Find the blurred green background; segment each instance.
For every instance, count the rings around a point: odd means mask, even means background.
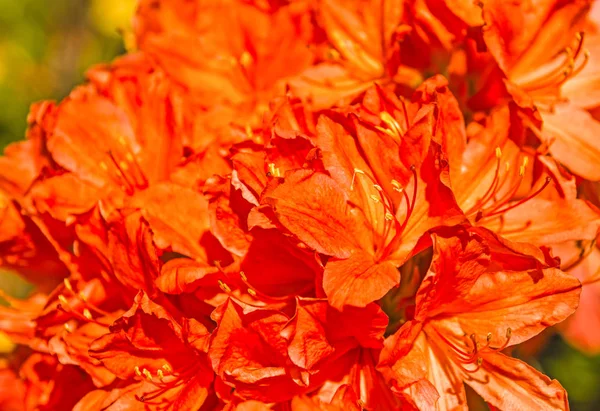
[[[135,0],[0,0],[0,149],[10,142],[24,138],[28,108],[32,102],[44,99],[61,100],[77,84],[83,82],[85,70],[93,64],[109,61],[124,51],[121,31],[130,29],[130,21],[135,5]],[[576,411],[600,411],[600,357],[591,358],[572,349],[559,336],[553,335],[545,349],[535,358],[526,358],[530,363],[561,382],[568,392],[572,409]],[[15,296],[22,297],[31,292],[31,287],[10,273],[0,272],[0,288]],[[10,344],[0,336],[0,351],[10,349]]]
[[[25,127],[25,119],[31,102],[43,99],[59,99],[65,96],[74,85],[81,82],[86,68],[93,64],[109,60],[123,52],[123,42],[119,30],[128,28],[135,5],[135,0],[0,0],[0,147],[4,147],[8,142],[23,138]]]

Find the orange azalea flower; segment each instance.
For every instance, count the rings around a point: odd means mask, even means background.
[[[575,173],[589,179],[596,180],[600,179],[596,165],[600,159],[600,147],[594,138],[600,129],[600,125],[586,110],[599,105],[597,79],[598,68],[597,59],[590,61],[589,45],[594,55],[598,53],[598,21],[585,23],[586,13],[589,9],[590,1],[584,0],[566,3],[547,2],[539,7],[529,6],[525,3],[510,3],[499,1],[485,1],[484,16],[486,24],[483,36],[490,52],[507,78],[506,85],[508,91],[520,106],[526,109],[536,108],[543,125],[523,114],[525,123],[548,148],[550,153],[566,165]],[[583,30],[589,32],[590,42]]]
[[[466,382],[495,409],[568,409],[563,387],[508,354],[509,350],[574,313],[583,283],[581,309],[559,329],[573,344],[593,352],[598,346],[598,333],[588,329],[595,315],[600,214],[594,186],[581,178],[597,179],[594,108],[598,103],[594,49],[599,38],[595,10],[586,18],[589,1],[527,3],[415,0],[400,1],[140,0],[133,34],[141,51],[88,71],[88,82],[58,104],[41,103],[32,107],[27,141],[9,146],[0,162],[0,264],[25,274],[41,291],[22,302],[6,296],[8,307],[0,307],[0,330],[23,348],[7,355],[10,364],[0,364],[0,379],[16,386],[13,394],[0,391],[0,403],[17,409],[134,410],[373,410],[466,409]],[[470,102],[456,100],[451,90],[465,97],[475,90]]]
[[[413,87],[423,80],[422,72],[440,63],[439,50],[448,51],[466,35],[468,27],[480,24],[482,11],[472,2],[463,0],[431,2],[418,0],[413,1],[354,0],[350,1],[328,0],[314,3],[316,22],[327,38],[327,42],[321,46],[321,62],[290,79],[290,86],[295,93],[307,99],[317,108],[329,107],[336,103],[347,103],[374,83],[392,88]]]
[[[423,389],[422,381],[427,381],[436,387],[439,397],[437,407],[451,409],[467,409],[464,382],[493,406],[502,409],[568,409],[565,390],[556,381],[552,381],[524,363],[501,353],[503,349],[529,339],[550,325],[558,323],[573,313],[578,304],[580,285],[577,279],[557,269],[544,251],[525,244],[511,243],[496,237],[485,229],[471,228],[444,231],[434,235],[434,261],[417,294],[414,316],[386,341],[386,348],[381,354],[380,365],[397,388],[412,396],[417,401],[430,402],[430,392]]]
[[[450,172],[451,184],[458,203],[473,224],[484,226],[508,239],[531,243],[539,246],[556,244],[573,240],[593,240],[600,226],[600,210],[585,200],[577,199],[577,190],[574,177],[559,169],[555,161],[545,156],[528,154],[509,139],[510,121],[509,109],[505,107],[491,113],[483,125],[476,123],[470,125],[470,138],[463,151],[455,153],[458,159],[456,168]]]
[[[451,191],[444,183],[447,164],[438,144],[430,140],[438,120],[432,106],[415,104],[407,107],[406,103],[379,89],[374,89],[366,94],[362,108],[345,116],[320,117],[313,140],[321,152],[324,169],[331,175],[304,169],[287,173],[282,182],[266,193],[263,202],[272,207],[279,222],[302,242],[320,253],[331,257],[325,266],[323,287],[333,306],[341,308],[345,305],[363,306],[380,298],[400,281],[397,267],[410,256],[422,235],[429,229],[436,226],[460,221],[461,215],[454,203]]]
[[[132,308],[113,324],[110,332],[94,341],[90,346],[90,355],[98,360],[121,380],[116,386],[91,392],[78,403],[76,409],[104,408],[113,409],[128,405],[136,409],[159,405],[169,409],[198,409],[208,397],[212,378],[212,372],[208,365],[206,354],[208,331],[202,324],[195,320],[186,318],[178,319],[141,291],[136,297]]]
[[[300,72],[313,61],[313,53],[308,46],[313,35],[310,23],[310,16],[302,2],[282,6],[275,9],[261,10],[241,0],[225,1],[200,1],[184,2],[176,0],[140,1],[134,24],[139,47],[156,59],[171,78],[189,90],[192,99],[200,105],[195,115],[202,115],[204,121],[214,124],[213,128],[217,130],[231,122],[243,126],[257,126],[270,99],[283,93],[285,79]]]

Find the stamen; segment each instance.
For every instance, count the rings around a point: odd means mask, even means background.
[[[231,293],[232,291],[230,287],[221,280],[218,280],[219,287],[226,293]]]
[[[69,305],[68,301],[65,297],[64,295],[60,294],[58,297],[58,299],[62,304],[67,306]]]
[[[83,315],[86,319],[91,320],[93,319],[91,312],[86,308],[84,308],[83,311]]]
[[[386,124],[388,128],[394,132],[393,136],[398,137],[402,135],[402,131],[399,124],[398,123],[393,116],[391,116],[388,112],[384,111],[380,114],[380,119]]]
[[[139,366],[135,366],[134,371],[137,376],[140,377],[142,376],[142,374],[139,368]]]
[[[353,191],[354,187],[354,185],[355,179],[357,174],[366,174],[362,170],[355,168],[353,174],[351,182],[350,190]]]
[[[244,51],[241,55],[239,59],[239,62],[242,67],[247,68],[252,64],[254,60],[252,56],[248,51]]]
[[[400,184],[398,181],[393,179],[391,182],[393,189],[398,192],[401,193],[405,190],[404,189]]]
[[[548,186],[551,181],[551,177],[547,177],[545,182],[542,187],[541,187],[533,193],[517,202],[503,209],[494,211],[494,212],[486,215],[485,217],[489,217],[504,213],[517,207],[533,198],[539,194]]]
[[[148,381],[152,382],[153,380],[152,374],[146,369],[144,368],[142,371],[142,372],[146,377]]]
[[[64,284],[66,289],[72,293],[73,293],[73,290],[72,285],[69,279],[67,278],[66,277],[63,281]]]
[[[165,372],[170,373],[172,373],[172,369],[169,364],[165,363],[166,364],[163,364],[162,368]]]

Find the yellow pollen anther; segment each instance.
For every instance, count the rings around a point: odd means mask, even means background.
[[[251,54],[247,51],[244,51],[241,55],[239,59],[240,65],[241,65],[245,68],[249,67],[253,62],[253,58]]]
[[[506,335],[507,338],[510,338],[512,334],[512,330],[509,326],[509,328],[507,328]]]
[[[80,299],[84,302],[88,301],[87,300],[87,298],[83,292],[79,292],[78,295]]]
[[[396,136],[400,136],[402,134],[400,126],[396,120],[392,115],[385,111],[380,114],[380,119],[394,132]]]
[[[359,174],[365,174],[364,171],[360,170],[362,169],[355,168],[354,171],[354,173]]]
[[[278,168],[276,168],[274,163],[269,163],[268,165],[268,169],[271,176],[280,177],[280,172]]]
[[[391,213],[387,212],[386,211],[385,218],[386,220],[391,221],[392,221],[394,217]]]
[[[488,343],[491,341],[492,337],[492,333],[488,333],[486,338]]]
[[[502,151],[500,147],[496,147],[495,153],[497,158],[501,158],[502,156]]]
[[[157,375],[160,381],[162,381],[164,378],[164,374],[162,370],[160,369],[158,370],[157,371]]]
[[[248,288],[247,292],[249,292],[247,293],[254,297],[256,297],[257,293],[253,289],[249,288]]]
[[[92,319],[92,315],[90,311],[86,308],[84,308],[83,311],[83,315],[86,319],[90,320]]]
[[[99,164],[100,168],[105,171],[108,171],[108,167],[106,163],[103,161],[102,160]]]
[[[66,289],[71,292],[73,292],[72,284],[68,278],[65,278],[63,281],[64,284]]]
[[[134,371],[137,376],[140,377],[142,374],[139,368],[139,366],[135,366]]]
[[[60,294],[58,297],[58,299],[62,304],[67,305],[68,303],[68,302],[64,295]]]
[[[388,112],[384,111],[380,113],[380,119],[387,124],[392,124],[396,121],[395,120]]]
[[[170,364],[164,364],[162,367],[162,368],[165,372],[170,373],[172,372],[172,368],[168,365]]]
[[[69,333],[73,332],[72,331],[70,325],[68,323],[64,323],[63,326],[65,330]]]
[[[253,130],[252,129],[250,125],[251,124],[246,124],[245,127],[245,131],[248,137],[251,138],[254,136]]]
[[[527,166],[529,161],[529,157],[525,157],[523,160],[523,166],[525,167]]]
[[[375,195],[371,195],[370,197],[372,201],[376,202],[374,203],[378,203],[380,202],[379,198]]]
[[[247,277],[243,271],[239,271],[241,272],[239,273],[241,278],[242,278],[243,281],[247,281]]]
[[[335,49],[331,48],[330,48],[327,53],[328,54],[328,58],[332,60],[339,60],[341,57],[340,53]]]
[[[509,171],[510,167],[510,163],[508,161],[507,163],[506,161],[505,166],[506,171]]]
[[[142,372],[146,377],[149,380],[147,381],[152,381],[153,379],[152,375],[148,370],[144,368],[142,371]]]
[[[403,189],[399,182],[393,179],[391,182],[392,185],[394,190],[398,192],[402,192],[403,190]]]
[[[224,292],[229,293],[231,292],[231,288],[221,280],[218,280],[219,287],[224,291]]]
[[[521,165],[519,168],[519,175],[520,177],[524,176],[525,172],[525,165]]]
[[[381,186],[377,184],[374,184],[373,186],[377,191],[382,192],[383,190]]]

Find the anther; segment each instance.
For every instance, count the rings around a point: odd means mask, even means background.
[[[72,331],[71,327],[70,327],[69,323],[64,323],[63,326],[65,330],[69,333],[73,332]]]
[[[257,295],[256,291],[250,288],[247,289],[248,295],[249,293],[252,297],[256,297]]]
[[[68,291],[73,292],[72,284],[68,278],[65,278],[63,281],[65,287]]]
[[[502,157],[502,151],[500,147],[496,147],[495,152],[495,154],[498,159]]]
[[[65,296],[61,294],[58,296],[58,300],[64,305],[68,305],[68,301],[65,297]]]
[[[392,186],[394,190],[401,193],[404,189],[403,188],[398,181],[393,179],[391,182]]]
[[[388,212],[386,212],[385,217],[386,220],[391,221],[395,218],[394,217],[393,214],[392,214]]]
[[[247,51],[244,51],[241,55],[239,59],[239,63],[245,68],[249,67],[253,62],[253,58],[251,54]]]
[[[246,134],[249,138],[253,138],[254,136],[254,134],[252,129],[250,125],[250,124],[247,123],[245,126],[245,130]]]
[[[152,375],[148,370],[144,368],[142,371],[145,377],[146,375],[147,380],[151,382],[153,379]]]
[[[377,191],[382,192],[383,190],[381,186],[377,184],[374,184],[373,186]]]
[[[399,125],[397,121],[388,112],[384,111],[380,114],[380,118],[389,128],[395,132],[397,136],[400,136],[402,133]]]
[[[161,367],[165,372],[170,373],[172,372],[172,368],[171,368],[168,363],[167,365],[166,363]]]
[[[137,376],[140,377],[142,376],[142,374],[139,368],[139,366],[135,366],[134,371]]]
[[[373,202],[378,203],[380,202],[379,198],[375,195],[370,195],[370,197]]]
[[[492,337],[492,333],[488,333],[486,339],[488,343],[491,341]]]
[[[241,279],[245,282],[247,281],[247,277],[243,271],[240,271],[239,276],[240,274]]]
[[[231,293],[231,288],[221,280],[218,280],[219,287],[225,292],[227,293]]]
[[[162,382],[164,378],[164,374],[162,370],[160,369],[157,370],[157,375],[160,381]]]
[[[86,319],[91,320],[93,319],[91,312],[86,308],[84,308],[83,311],[83,315]]]

